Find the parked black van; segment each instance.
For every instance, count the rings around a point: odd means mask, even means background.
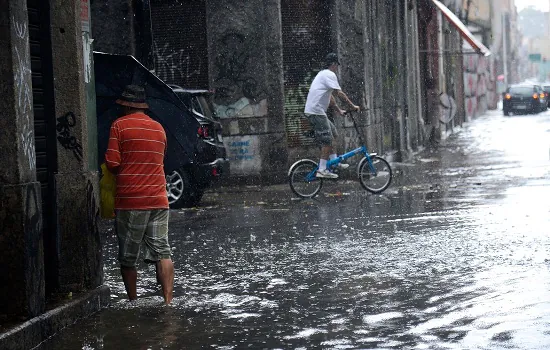
[[[112,122],[119,117],[119,109],[115,102],[127,84],[138,84],[145,88],[149,107],[147,114],[163,126],[167,136],[167,150],[165,160],[165,172],[167,179],[167,193],[171,209],[193,206],[199,203],[205,191],[213,182],[229,176],[229,164],[221,136],[221,125],[214,120],[205,124],[202,120],[202,113],[191,105],[183,101],[174,90],[151,72],[132,56],[126,55],[118,55],[94,52],[94,60],[99,158],[99,164],[103,163]]]
[[[180,179],[185,183],[189,178],[193,186],[188,186],[197,188],[191,196],[201,197],[203,192],[201,189],[207,188],[214,180],[222,176],[225,178],[229,175],[229,162],[227,158],[227,153],[223,141],[222,130],[222,126],[215,114],[213,106],[211,102],[212,92],[208,90],[198,89],[185,89],[176,85],[169,85],[180,99],[191,112],[194,118],[198,121],[199,125],[197,132],[200,141],[197,145],[196,160],[198,166],[192,167],[183,171],[175,170],[171,173],[167,175],[167,181],[169,201],[177,201],[177,195],[180,193],[176,184]]]

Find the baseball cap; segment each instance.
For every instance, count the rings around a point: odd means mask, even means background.
[[[340,65],[340,63],[338,59],[338,57],[336,53],[330,53],[326,55],[325,60],[325,64],[328,66],[332,64],[336,64]]]

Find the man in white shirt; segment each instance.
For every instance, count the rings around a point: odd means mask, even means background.
[[[315,133],[315,139],[317,143],[321,145],[321,151],[319,167],[315,177],[337,179],[338,175],[333,173],[326,167],[328,159],[335,159],[337,155],[333,147],[333,141],[338,135],[335,126],[328,118],[326,112],[329,106],[335,106],[337,113],[341,115],[345,112],[339,108],[333,97],[333,91],[340,98],[350,105],[353,110],[359,110],[359,106],[352,103],[345,93],[341,89],[336,74],[339,63],[336,53],[329,53],[325,59],[325,68],[318,73],[311,84],[306,103],[304,113],[312,126]],[[349,167],[349,164],[339,163],[338,167],[342,169]]]

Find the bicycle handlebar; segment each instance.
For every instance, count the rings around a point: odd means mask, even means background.
[[[344,110],[344,111],[343,115],[347,115],[352,113],[353,112],[359,112],[363,110],[361,108],[357,110]]]

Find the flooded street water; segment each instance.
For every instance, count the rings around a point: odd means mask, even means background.
[[[64,331],[44,344],[40,349],[174,349],[197,348],[228,349],[254,348],[285,349],[327,348],[336,349],[549,349],[550,340],[550,114],[505,117],[496,111],[471,122],[443,143],[437,151],[423,153],[410,163],[391,164],[401,174],[383,195],[367,195],[356,182],[331,184],[324,187],[316,200],[296,200],[287,186],[278,186],[258,192],[233,192],[208,195],[200,208],[171,211],[170,235],[176,269],[174,303],[169,307],[163,307],[153,268],[141,265],[138,281],[140,299],[134,303],[127,302],[116,259],[116,242],[112,230],[108,233],[105,264],[106,282],[112,289],[111,307]]]

